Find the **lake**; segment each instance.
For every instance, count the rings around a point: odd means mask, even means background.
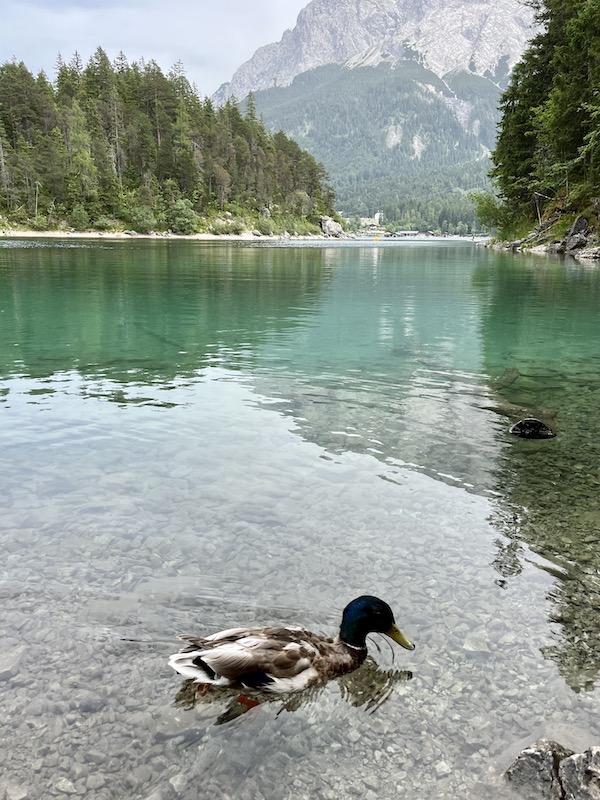
[[[502,773],[520,749],[545,736],[578,750],[600,743],[600,420],[600,270],[571,261],[495,252],[468,241],[261,243],[132,240],[0,240],[0,444],[3,456],[0,489],[0,595],[2,606],[0,796],[13,800],[74,795],[103,800],[398,798],[505,797]],[[412,654],[373,635],[369,661],[355,673],[302,696],[265,702],[227,723],[230,696],[195,697],[166,663],[182,632],[206,635],[238,624],[299,624],[334,636],[345,604],[359,594],[376,594],[391,604],[401,629],[417,644]],[[524,440],[508,433],[515,420],[532,415],[547,419],[558,435],[550,440]]]

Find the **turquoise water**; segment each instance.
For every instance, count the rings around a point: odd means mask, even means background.
[[[493,252],[467,242],[282,245],[179,242],[0,241],[0,442],[4,458],[0,488],[0,583],[5,651],[0,660],[3,737],[12,744],[0,752],[0,794],[56,797],[71,793],[97,798],[408,798],[501,797],[501,773],[520,748],[545,735],[576,749],[599,743],[600,583],[599,531],[600,271],[570,262]],[[187,704],[179,677],[165,665],[180,632],[206,634],[237,624],[297,623],[333,634],[345,603],[362,592],[378,594],[392,604],[399,624],[418,645],[413,654],[374,640],[370,665],[310,696],[263,704],[228,724],[215,725],[229,699]],[[558,434],[550,441],[520,441],[507,432],[513,421],[531,414],[545,418]]]

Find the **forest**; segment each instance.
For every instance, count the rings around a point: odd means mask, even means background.
[[[489,150],[494,147],[500,90],[490,79],[462,72],[441,79],[423,65],[416,54],[408,54],[392,68],[385,63],[372,67],[349,68],[333,64],[313,69],[296,77],[291,85],[256,92],[253,97],[258,112],[272,130],[282,129],[324,164],[334,186],[339,210],[346,216],[371,217],[380,211],[386,227],[458,233],[471,232],[479,228],[471,195],[473,191],[489,188]]]
[[[0,66],[0,228],[11,225],[35,229],[116,230],[125,226],[140,233],[163,229],[186,235],[201,230],[238,233],[248,225],[266,234],[286,230],[298,233],[315,231],[321,214],[333,214],[334,194],[323,166],[282,132],[267,132],[250,101],[243,114],[233,101],[215,109],[209,99],[201,99],[177,62],[166,76],[154,61],[129,63],[123,53],[112,63],[100,47],[85,66],[76,53],[68,64],[58,56],[55,80],[50,82],[43,72],[34,77],[23,62],[6,62]]]
[[[501,100],[502,115],[496,144],[492,156],[492,177],[497,188],[497,197],[482,195],[477,201],[479,216],[486,224],[497,227],[501,238],[514,238],[515,234],[553,217],[563,217],[563,228],[576,214],[583,213],[595,224],[600,210],[600,5],[597,0],[534,0],[537,20],[543,26],[513,71],[510,83]]]

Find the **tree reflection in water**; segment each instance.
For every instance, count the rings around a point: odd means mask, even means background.
[[[593,690],[600,673],[600,547],[600,474],[597,445],[598,432],[594,405],[600,392],[600,382],[574,381],[572,376],[562,375],[539,379],[544,397],[553,396],[553,402],[561,408],[559,436],[545,443],[516,440],[507,448],[497,476],[497,483],[502,495],[494,523],[506,538],[495,542],[496,554],[493,563],[503,582],[520,573],[527,555],[522,543],[551,563],[545,568],[557,581],[549,595],[555,610],[549,621],[560,626],[560,640],[542,650],[544,657],[554,661],[567,684],[576,692]],[[511,388],[515,394],[519,388],[518,381]]]

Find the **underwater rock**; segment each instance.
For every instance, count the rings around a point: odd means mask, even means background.
[[[557,435],[542,421],[536,418],[529,417],[520,420],[509,428],[509,432],[522,438],[537,439],[553,438]]]
[[[521,375],[520,371],[516,368],[507,368],[504,372],[494,383],[494,387],[496,390],[500,389],[505,388],[513,384]]]

